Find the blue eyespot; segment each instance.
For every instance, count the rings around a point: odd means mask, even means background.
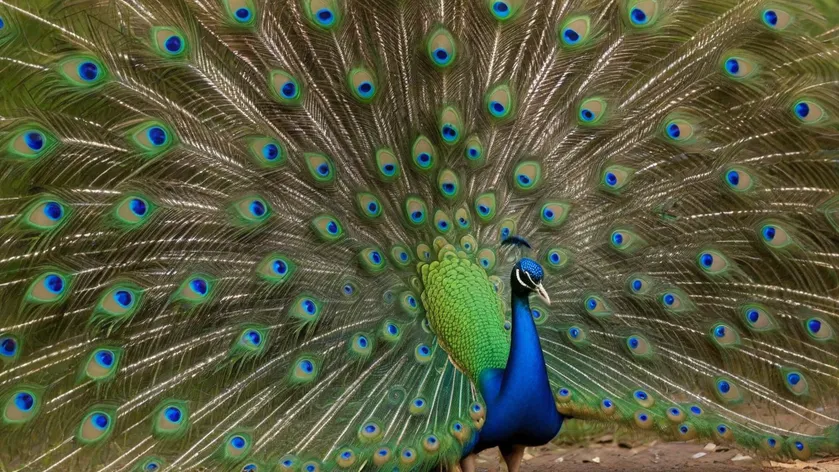
[[[565,40],[569,45],[573,45],[580,41],[580,36],[577,32],[570,28],[568,28],[563,31],[563,36]]]
[[[261,336],[259,332],[255,330],[250,330],[245,333],[245,337],[251,344],[255,346],[259,346],[261,342]]]
[[[95,63],[89,61],[85,61],[79,65],[77,70],[79,77],[86,81],[90,82],[96,80],[99,76],[100,73],[99,68]]]
[[[18,346],[16,340],[10,337],[0,338],[0,355],[7,357],[11,357],[15,355],[17,351]]]
[[[231,446],[232,446],[237,449],[241,449],[245,447],[246,443],[245,439],[243,437],[239,436],[234,436],[231,440],[230,442]]]
[[[348,296],[353,294],[354,293],[354,289],[352,285],[350,284],[345,284],[342,288],[343,293]]]
[[[287,99],[291,99],[295,97],[297,93],[297,87],[295,83],[291,81],[287,81],[289,82],[284,83],[281,89],[281,95]]]
[[[176,35],[172,35],[164,41],[164,46],[167,51],[174,54],[182,51],[183,45],[181,38]]]
[[[357,343],[360,348],[366,348],[369,344],[369,343],[368,339],[364,336],[359,336],[357,339]]]
[[[498,16],[502,18],[506,18],[510,14],[510,10],[508,5],[504,2],[500,1],[496,1],[493,5],[493,10]]]
[[[373,95],[374,89],[373,85],[369,81],[364,81],[358,85],[357,90],[360,95],[365,98],[369,98]]]
[[[722,424],[718,425],[716,429],[719,434],[724,436],[728,431],[728,427],[725,425]]]
[[[376,432],[377,428],[376,426],[372,424],[369,424],[364,427],[364,431],[368,433],[372,433]]]
[[[638,25],[642,25],[646,24],[649,20],[648,15],[644,11],[639,8],[633,8],[630,12],[630,18],[633,24]]]
[[[328,27],[332,25],[335,20],[335,16],[332,11],[326,8],[318,10],[315,14],[316,21],[322,26]]]
[[[689,430],[689,428],[685,425],[681,425],[679,428],[680,432],[683,434],[687,434]]]
[[[798,384],[801,380],[801,378],[800,374],[796,373],[789,373],[787,376],[787,380],[789,384],[794,386]]]
[[[422,220],[423,216],[423,212],[419,211],[415,211],[411,213],[411,217],[414,222],[419,222]]]
[[[266,209],[264,203],[258,200],[255,200],[250,203],[249,208],[250,212],[256,217],[261,217],[266,214]]]
[[[549,259],[552,263],[557,264],[560,262],[560,255],[556,252],[552,252],[549,257]]]
[[[388,324],[387,329],[388,333],[394,336],[398,334],[398,328],[396,325],[392,324]]]
[[[422,345],[419,349],[420,354],[424,356],[430,354],[430,350],[427,345]]]
[[[44,213],[50,220],[55,221],[61,219],[64,214],[64,210],[62,205],[56,202],[51,201],[45,204],[43,208]]]
[[[369,256],[370,260],[375,264],[380,264],[382,260],[381,255],[376,251],[370,251]]]
[[[804,449],[804,445],[802,442],[798,441],[797,440],[794,444],[796,449],[799,451],[803,451]]]
[[[668,306],[672,306],[675,302],[676,298],[675,299],[675,295],[668,293],[663,297],[664,304]]]
[[[642,414],[638,417],[640,421],[645,422],[648,420],[648,415],[644,414]]]
[[[480,153],[477,148],[473,147],[469,147],[467,151],[468,157],[473,160],[478,158],[480,157]]]
[[[330,171],[329,165],[325,163],[321,163],[316,169],[319,175],[323,176],[327,176],[329,173],[329,169]]]
[[[341,454],[341,458],[347,460],[351,458],[352,457],[352,453],[350,451],[346,451]]]
[[[284,466],[286,467],[290,467],[294,464],[293,463],[291,460],[287,459],[282,462],[283,467]]]
[[[22,411],[29,411],[33,408],[35,401],[34,397],[30,394],[25,392],[20,392],[15,397],[14,402],[17,408]]]
[[[480,213],[483,215],[487,215],[490,211],[489,207],[485,205],[479,205],[478,208],[479,213]]]
[[[604,399],[602,402],[602,406],[607,409],[611,408],[614,404],[610,399]]]
[[[612,236],[612,241],[614,245],[619,246],[623,244],[624,238],[623,234],[619,232],[615,232]]]
[[[585,122],[590,122],[594,120],[595,119],[595,115],[591,110],[584,108],[580,111],[580,118]]]
[[[440,228],[440,229],[444,230],[448,228],[448,224],[445,220],[441,220],[438,224],[438,225]]]
[[[640,341],[635,336],[629,338],[628,343],[631,349],[637,349],[640,344]]]
[[[767,440],[767,444],[771,447],[775,447],[777,443],[776,439],[772,438],[768,438]]]
[[[795,112],[798,117],[802,119],[806,118],[810,113],[810,107],[807,103],[802,101],[795,105]]]
[[[756,323],[759,320],[760,316],[759,312],[755,310],[750,310],[747,312],[747,316],[748,320],[752,323]]]
[[[396,167],[392,164],[387,164],[383,166],[384,173],[389,176],[393,175],[395,171]]]
[[[643,282],[639,279],[636,279],[632,281],[632,287],[633,291],[637,292],[641,290],[643,286]]]
[[[538,319],[541,318],[542,315],[540,311],[535,309],[533,310],[532,311],[532,315],[534,319]]]
[[[499,117],[503,115],[506,109],[506,107],[501,103],[497,101],[491,101],[488,106],[490,113],[494,116]]]
[[[638,390],[634,392],[634,394],[635,398],[639,400],[644,401],[648,399],[649,397],[647,393],[641,390]]]
[[[146,202],[141,199],[137,198],[132,198],[129,203],[129,208],[131,212],[135,215],[139,217],[143,217],[147,212],[148,208]]]
[[[313,472],[317,469],[316,468],[314,465],[310,464],[306,466],[306,472]]]
[[[409,296],[407,299],[410,306],[412,307],[416,307],[417,305],[416,299],[412,296]]]
[[[165,130],[161,127],[157,126],[150,127],[147,132],[147,137],[150,143],[151,143],[155,146],[161,146],[165,144],[167,140],[167,134]]]
[[[420,163],[423,164],[427,164],[431,161],[431,156],[427,153],[424,152],[419,154],[417,158]]]
[[[50,292],[54,294],[58,294],[62,292],[64,287],[64,282],[63,278],[59,276],[54,274],[50,274],[44,279],[45,285]]]
[[[580,331],[578,328],[574,327],[573,327],[569,329],[569,334],[571,337],[575,339],[579,337],[580,333]]]
[[[190,288],[196,293],[203,296],[207,294],[208,289],[208,285],[206,280],[201,278],[196,278],[190,281]]]
[[[308,374],[312,373],[314,370],[314,366],[312,362],[308,360],[304,360],[300,362],[300,369],[304,372]]]
[[[567,388],[563,388],[559,390],[559,395],[563,397],[568,397],[566,396],[570,395],[570,391]]]
[[[433,51],[433,57],[435,61],[439,64],[447,64],[449,57],[449,52],[442,48],[438,48]]]
[[[690,407],[690,412],[695,415],[701,415],[703,412],[701,408],[695,405]]]
[[[673,139],[677,139],[679,138],[681,134],[681,130],[678,125],[679,124],[673,123],[672,123],[667,126],[666,130],[669,137]]]
[[[115,291],[114,299],[121,307],[126,308],[130,306],[133,301],[133,297],[131,293],[127,291],[123,290]]]
[[[33,151],[40,151],[44,146],[45,142],[45,138],[43,134],[39,132],[35,131],[31,131],[26,133],[24,137],[25,144]]]
[[[175,407],[167,407],[164,413],[165,416],[170,422],[177,423],[182,419],[182,414],[180,409]]]
[[[276,144],[268,143],[262,148],[262,153],[266,160],[273,161],[279,157],[279,148]]]
[[[329,233],[334,235],[338,232],[338,228],[337,224],[333,221],[331,221],[327,224],[326,228]]]
[[[420,399],[416,399],[414,402],[414,405],[419,408],[420,407],[421,407],[425,404],[424,400]]]
[[[808,320],[807,325],[808,329],[810,332],[815,334],[821,331],[822,325],[821,321],[815,318],[813,319]]]
[[[102,367],[109,368],[113,365],[114,361],[114,355],[112,351],[103,349],[97,352],[94,357],[97,363]]]
[[[708,268],[709,268],[713,265],[714,259],[713,255],[709,253],[703,253],[700,257],[700,261],[703,267]]]
[[[617,184],[618,180],[616,175],[615,174],[611,172],[607,172],[605,178],[606,183],[611,187],[613,187]]]
[[[714,328],[714,334],[716,337],[721,338],[725,337],[726,333],[726,329],[724,325],[719,325]]]
[[[728,393],[731,389],[731,388],[730,384],[726,381],[725,380],[721,380],[717,382],[717,387],[720,392],[724,394]]]
[[[312,301],[308,299],[304,299],[301,303],[301,305],[305,312],[309,314],[310,315],[314,315],[316,310],[316,306],[313,301]]]
[[[457,139],[458,135],[457,130],[453,127],[447,124],[442,127],[441,132],[443,139],[447,141],[447,142],[451,142]]]
[[[287,264],[282,260],[278,259],[274,260],[272,265],[273,271],[279,275],[283,275],[287,272],[288,268]]]
[[[95,413],[92,417],[92,423],[97,429],[102,430],[107,427],[109,423],[109,419],[106,415],[99,413]]]
[[[244,23],[248,22],[252,18],[252,13],[250,9],[245,7],[240,7],[242,8],[237,9],[234,14],[238,22]]]
[[[463,428],[462,424],[458,422],[453,425],[453,429],[458,432],[462,431],[463,429]]]

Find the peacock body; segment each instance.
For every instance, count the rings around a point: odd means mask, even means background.
[[[839,52],[836,5],[818,0],[492,0],[487,2],[378,0],[0,0],[0,413],[0,468],[12,470],[426,470],[452,468],[475,452],[498,446],[506,457],[554,438],[566,418],[614,424],[673,440],[710,438],[781,460],[839,455],[839,275],[839,132]]]

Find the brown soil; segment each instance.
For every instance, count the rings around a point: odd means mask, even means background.
[[[740,472],[767,470],[788,471],[803,470],[815,472],[839,472],[839,460],[813,460],[806,462],[799,461],[792,463],[764,462],[750,457],[745,453],[722,446],[717,447],[711,444],[685,443],[655,443],[634,447],[619,445],[605,438],[602,443],[589,444],[583,447],[563,447],[550,445],[536,448],[528,448],[520,472],[551,471],[560,472],[674,471],[685,470],[694,472],[705,471]],[[478,456],[477,472],[499,472],[507,470],[497,450],[486,450]]]

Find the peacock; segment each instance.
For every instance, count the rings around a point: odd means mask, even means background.
[[[0,0],[0,469],[19,471],[205,471],[474,470],[478,452],[498,447],[511,471],[518,470],[525,447],[549,443],[564,426],[580,422],[676,441],[711,440],[780,461],[839,455],[839,6],[826,0]]]

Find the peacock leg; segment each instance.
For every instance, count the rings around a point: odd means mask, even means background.
[[[464,458],[460,462],[460,469],[464,472],[475,472],[476,468],[476,454],[470,454]]]
[[[509,448],[501,448],[501,453],[507,466],[509,472],[518,472],[525,450],[525,446],[521,445],[515,445]]]

